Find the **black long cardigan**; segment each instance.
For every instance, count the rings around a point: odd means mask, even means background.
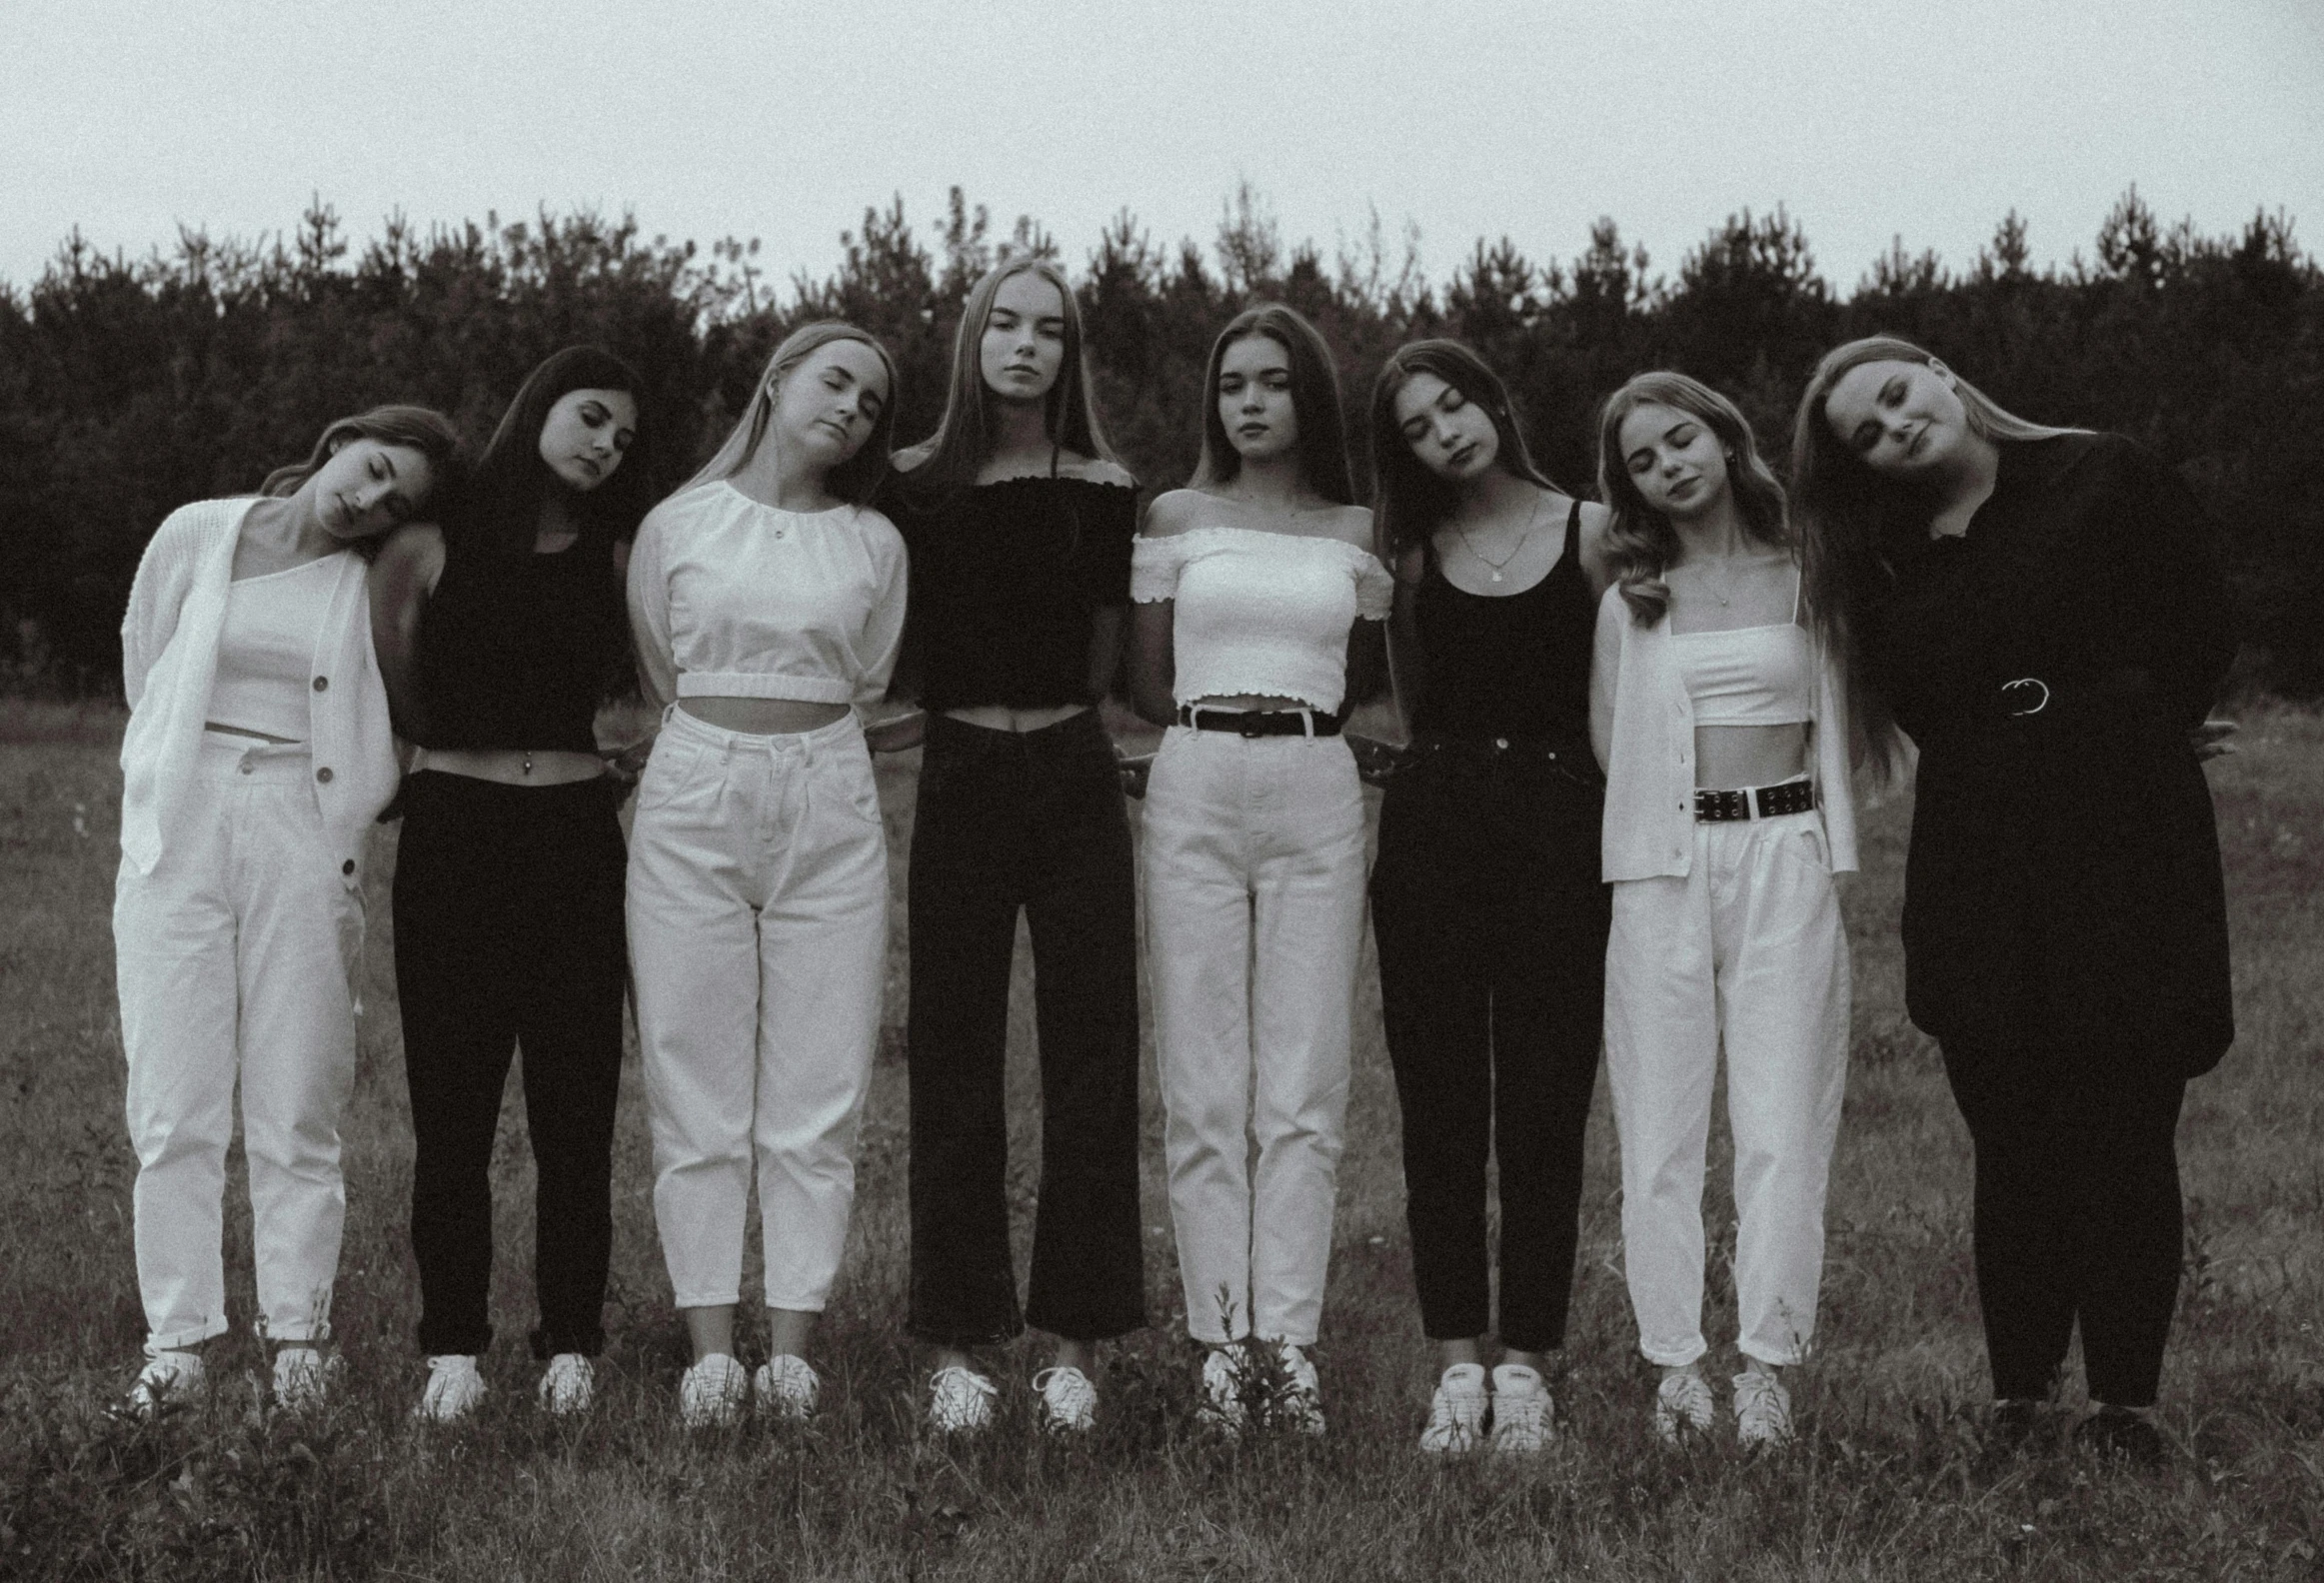
[[[1909,1016],[1941,1042],[1981,1050],[2078,1047],[2099,1072],[2115,1065],[2196,1075],[2216,1065],[2234,1036],[2223,885],[2212,801],[2188,738],[2215,698],[2234,648],[2209,525],[2185,484],[2153,454],[2120,435],[2080,433],[2002,445],[1997,487],[1961,537],[1896,546],[1897,578],[1859,626],[1872,676],[1920,752],[1903,923]]]

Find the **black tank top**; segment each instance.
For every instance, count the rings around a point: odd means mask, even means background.
[[[1436,737],[1585,740],[1588,729],[1588,686],[1596,612],[1588,583],[1580,565],[1579,501],[1569,514],[1562,551],[1549,573],[1528,590],[1491,598],[1463,592],[1443,577],[1430,545],[1423,544],[1424,568],[1414,610],[1425,678],[1424,694],[1413,727],[1416,734]]]
[[[562,552],[513,554],[461,543],[467,536],[448,534],[444,568],[420,622],[415,669],[421,712],[419,745],[440,750],[531,750],[595,752],[594,718],[626,643],[626,616],[609,545],[601,536],[587,535]]]

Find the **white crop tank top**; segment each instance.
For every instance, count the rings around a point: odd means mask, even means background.
[[[1172,600],[1173,696],[1182,704],[1209,698],[1245,695],[1291,698],[1322,712],[1336,711],[1344,699],[1346,643],[1354,620],[1385,620],[1392,602],[1393,582],[1375,555],[1344,540],[1215,525],[1134,543],[1131,597],[1142,604]]]
[[[1767,726],[1802,724],[1812,721],[1816,680],[1815,656],[1811,636],[1797,622],[1799,595],[1796,582],[1793,617],[1786,623],[1716,631],[1671,635],[1680,677],[1689,699],[1696,726]]]
[[[316,647],[340,570],[335,556],[326,556],[287,570],[231,582],[217,648],[215,670],[205,717],[210,722],[292,742],[305,741],[310,729],[310,689]]]

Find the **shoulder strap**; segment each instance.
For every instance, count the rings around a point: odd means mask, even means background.
[[[1581,500],[1576,496],[1572,501],[1568,517],[1564,545],[1561,553],[1564,560],[1577,563],[1579,554],[1578,537],[1581,512]]]

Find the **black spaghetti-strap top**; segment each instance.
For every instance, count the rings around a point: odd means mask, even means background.
[[[1417,735],[1449,738],[1587,740],[1588,685],[1596,611],[1580,561],[1580,502],[1569,512],[1562,552],[1547,575],[1521,593],[1496,597],[1468,594],[1444,579],[1431,547],[1424,544],[1424,571],[1415,595],[1415,616],[1426,686],[1413,728]]]
[[[423,614],[416,645],[415,678],[421,711],[419,745],[438,750],[535,750],[595,753],[594,719],[627,640],[626,615],[609,545],[598,535],[586,535],[564,551],[548,554],[498,552],[448,532],[445,566]]]

